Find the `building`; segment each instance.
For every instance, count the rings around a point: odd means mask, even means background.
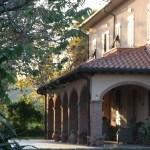
[[[129,127],[132,121],[141,122],[150,116],[150,37],[150,0],[111,0],[105,7],[97,11],[80,25],[80,30],[85,29],[89,30],[89,54],[90,60],[81,65],[77,68],[43,86],[39,87],[38,92],[40,94],[46,95],[47,104],[47,132],[56,130],[64,130],[69,133],[72,130],[77,130],[79,135],[83,132],[85,132],[92,138],[97,138],[102,137],[103,133],[102,125],[103,123],[102,118],[107,117],[110,126],[115,126],[119,125],[123,127]]]

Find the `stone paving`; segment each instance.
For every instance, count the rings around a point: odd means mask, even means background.
[[[17,141],[20,145],[31,145],[36,147],[40,149],[76,149],[74,150],[81,149],[79,150],[86,149],[106,149],[121,148],[126,148],[128,149],[133,148],[142,150],[143,149],[148,149],[150,150],[150,147],[148,146],[143,146],[130,144],[130,145],[123,144],[119,144],[119,145],[116,143],[109,143],[109,144],[107,143],[103,146],[105,147],[94,147],[83,145],[75,145],[67,143],[55,142],[52,140],[46,140],[40,139],[42,140],[37,139],[39,140],[21,140]],[[31,146],[27,147],[27,149],[31,149],[31,147],[29,147]]]

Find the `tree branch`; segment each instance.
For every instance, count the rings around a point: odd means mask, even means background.
[[[35,0],[25,0],[24,2],[20,4],[15,6],[10,6],[12,7],[9,6],[8,8],[8,5],[3,4],[5,3],[2,1],[0,1],[0,3],[1,7],[3,5],[4,6],[5,5],[5,8],[7,9],[5,10],[6,9],[1,10],[0,11],[0,15],[4,13],[5,12],[7,11],[6,10],[8,11],[13,11],[21,8],[27,5],[31,2]]]

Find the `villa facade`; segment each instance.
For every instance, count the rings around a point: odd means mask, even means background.
[[[101,138],[104,132],[103,123],[103,117],[107,118],[109,125],[113,127],[120,126],[126,128],[130,127],[132,121],[137,122],[142,122],[150,116],[150,41],[150,0],[111,0],[105,7],[97,11],[80,25],[80,30],[89,30],[89,60],[75,69],[44,85],[38,88],[37,92],[46,96],[47,124],[47,137],[50,137],[49,132],[54,130],[67,131],[68,135],[71,130],[76,130],[79,135],[85,131],[90,138]],[[80,140],[78,140],[79,144]]]

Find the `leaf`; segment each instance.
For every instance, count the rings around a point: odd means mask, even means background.
[[[12,74],[7,72],[7,79],[9,83],[15,83],[15,79],[13,75]]]
[[[7,73],[5,69],[4,68],[0,68],[0,79],[2,80],[6,78],[7,77]]]
[[[33,69],[32,74],[34,77],[38,75],[39,74],[39,70],[34,70]]]

